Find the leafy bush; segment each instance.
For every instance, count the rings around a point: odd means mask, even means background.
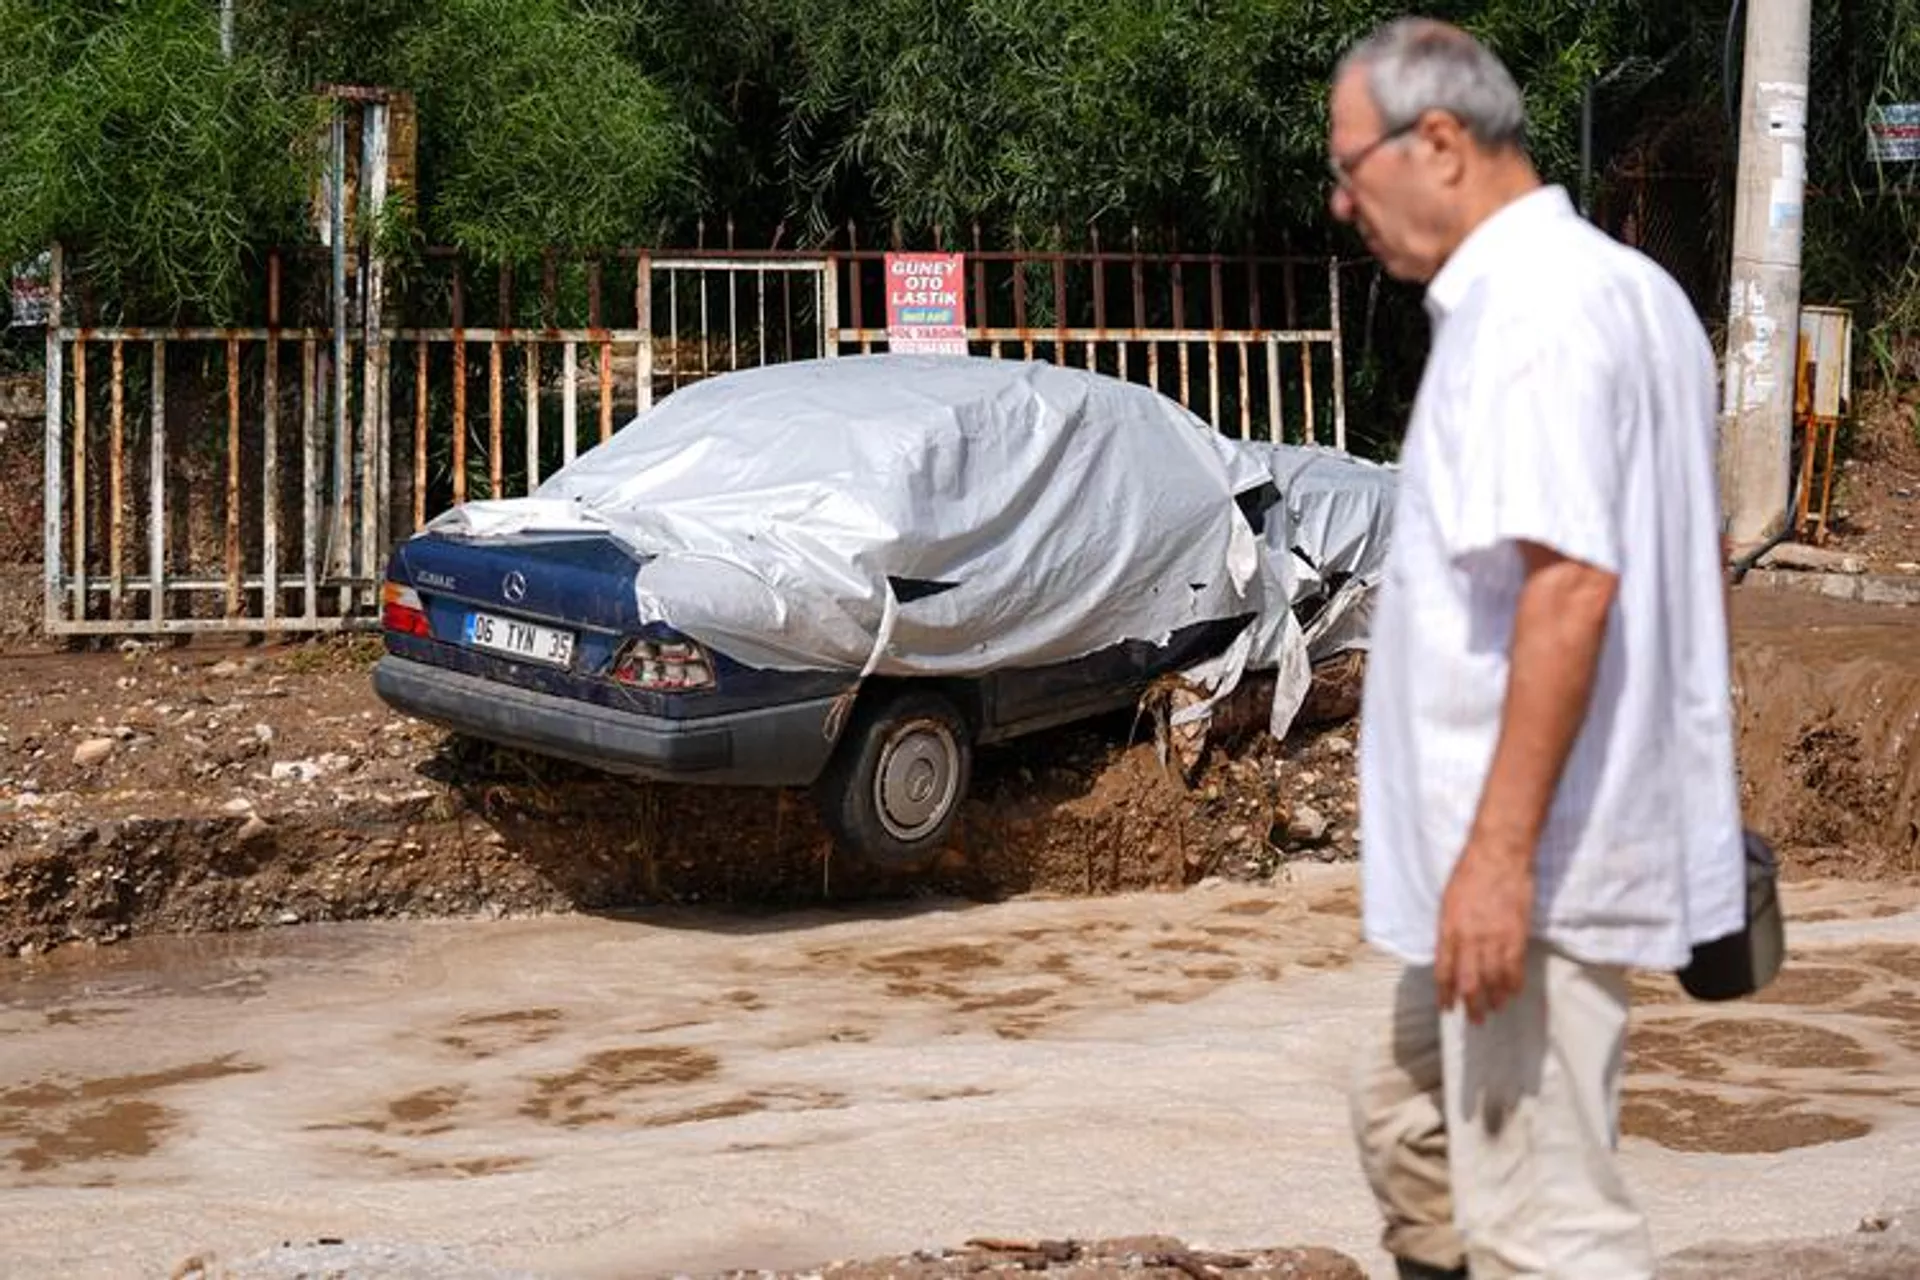
[[[630,243],[650,237],[664,211],[693,203],[683,160],[689,138],[670,101],[617,47],[618,25],[592,13],[573,10],[558,0],[441,0],[402,40],[397,78],[416,92],[421,113],[424,228],[430,237],[458,245],[491,262],[530,258],[549,245],[588,247]]]
[[[873,209],[917,227],[979,220],[1039,237],[1056,223],[1075,228],[1108,216],[1182,229],[1189,241],[1239,244],[1247,234],[1285,228],[1325,235],[1324,128],[1328,78],[1343,49],[1402,6],[1364,1],[1331,5],[1310,0],[982,0],[963,6],[928,6],[915,0],[791,0],[789,34],[801,72],[789,93],[785,130],[794,196],[817,235],[844,211],[846,194],[870,191]],[[1629,4],[1494,2],[1429,5],[1484,37],[1514,64],[1536,126],[1536,151],[1551,175],[1570,177],[1578,154],[1578,108],[1584,83],[1612,56]]]
[[[133,4],[0,2],[0,264],[23,261],[57,238],[74,247],[102,298],[151,315],[197,310],[224,317],[236,311],[251,284],[254,256],[261,247],[297,233],[317,110],[290,88],[276,63],[259,57],[221,58],[215,11],[199,0],[154,0]]]

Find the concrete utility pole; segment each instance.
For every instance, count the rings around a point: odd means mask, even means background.
[[[1782,530],[1788,517],[1795,359],[1799,317],[1811,0],[1748,0],[1739,135],[1738,172],[1720,447],[1720,481],[1728,538],[1736,549],[1754,546]]]

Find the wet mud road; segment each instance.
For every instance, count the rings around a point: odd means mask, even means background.
[[[1353,869],[1317,866],[1269,888],[1224,883],[1181,893],[747,915],[656,910],[630,917],[309,926],[241,936],[151,940],[0,965],[0,1273],[24,1276],[266,1275],[274,1249],[327,1243],[412,1267],[368,1274],[615,1276],[806,1264],[999,1238],[1173,1234],[1205,1248],[1308,1242],[1344,1250],[1378,1273],[1373,1221],[1347,1138],[1340,1086],[1361,1010],[1380,1006],[1390,971],[1358,944]],[[1767,999],[1725,1008],[1691,1004],[1667,981],[1641,980],[1625,1119],[1627,1166],[1666,1251],[1732,1237],[1750,1242],[1844,1230],[1913,1188],[1920,1170],[1920,890],[1817,882],[1792,886],[1794,961]]]

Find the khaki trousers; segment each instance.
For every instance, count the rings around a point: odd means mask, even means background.
[[[1396,984],[1392,1017],[1364,1042],[1351,1093],[1352,1119],[1364,1170],[1385,1218],[1384,1247],[1396,1257],[1445,1270],[1466,1265],[1474,1280],[1533,1276],[1565,1280],[1634,1280],[1655,1275],[1651,1240],[1615,1166],[1619,1088],[1629,1002],[1625,974],[1619,968],[1585,965],[1538,943],[1530,945],[1523,992],[1476,1028],[1460,1006],[1445,1014],[1438,1011],[1431,967],[1409,967]]]

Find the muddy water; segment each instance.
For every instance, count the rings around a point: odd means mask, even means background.
[[[164,1277],[192,1255],[243,1274],[275,1245],[339,1239],[457,1276],[495,1267],[583,1277],[812,1262],[998,1237],[1167,1233],[1219,1247],[1300,1241],[1333,1245],[1377,1265],[1373,1222],[1350,1149],[1340,1088],[1360,1009],[1378,1006],[1389,970],[1358,947],[1351,869],[1319,868],[1286,885],[1074,902],[1031,901],[750,917],[659,912],[641,918],[335,926],[220,939],[156,940],[0,967],[0,1274]],[[1794,887],[1796,961],[1766,1001],[1725,1008],[1687,1004],[1666,981],[1643,980],[1625,1124],[1627,1161],[1666,1249],[1721,1237],[1842,1231],[1914,1182],[1920,1142],[1920,893],[1815,883]]]

